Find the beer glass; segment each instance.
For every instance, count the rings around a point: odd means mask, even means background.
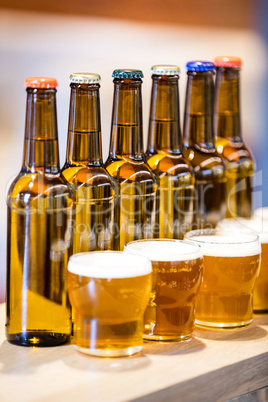
[[[149,300],[152,284],[152,271],[151,262],[146,257],[138,256],[130,256],[122,252],[99,251],[93,252],[79,253],[71,256],[68,265],[68,291],[74,315],[74,335],[73,340],[74,346],[79,352],[102,357],[112,357],[129,356],[138,352],[142,349],[143,327],[143,315]]]
[[[261,258],[260,271],[255,283],[253,295],[253,309],[255,313],[268,313],[268,216],[265,217],[265,213],[268,213],[268,207],[267,210],[263,212],[263,219],[259,219],[258,214],[252,216],[254,217],[250,219],[237,218],[235,219],[224,219],[218,223],[218,227],[222,229],[229,230],[244,231],[242,232],[252,231],[256,232],[259,236],[260,241],[261,245]],[[258,213],[262,211],[257,210]]]
[[[161,239],[149,240],[130,241],[125,247],[125,252],[133,254],[139,254],[147,257],[152,261],[153,275],[153,287],[150,300],[144,316],[144,339],[166,341],[175,340],[179,341],[189,339],[192,335],[194,328],[194,322],[195,300],[201,284],[202,275],[203,259],[200,247],[196,244],[186,241],[167,239]]]
[[[185,235],[186,238],[200,245],[204,256],[204,267],[203,282],[196,303],[196,324],[207,327],[220,328],[233,328],[246,326],[252,322],[253,314],[253,288],[259,271],[261,248],[257,234],[253,233],[238,232],[213,229],[197,230],[189,232]]]

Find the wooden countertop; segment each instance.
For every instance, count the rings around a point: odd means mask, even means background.
[[[4,331],[5,313],[5,304],[0,304],[0,402],[21,401],[56,402],[129,401],[137,400],[142,402],[157,401],[206,401],[223,401],[264,386],[268,386],[268,315],[256,316],[253,323],[247,329],[228,331],[208,331],[196,329],[194,339],[180,343],[145,343],[141,354],[128,358],[107,359],[85,356],[76,352],[72,345],[46,348],[30,348],[11,345],[5,339]]]

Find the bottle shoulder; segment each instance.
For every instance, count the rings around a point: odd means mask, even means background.
[[[136,159],[121,157],[123,158],[115,158],[117,159],[108,158],[107,162],[106,162],[105,166],[110,175],[118,182],[122,182],[135,183],[142,182],[146,181],[147,183],[151,182],[152,183],[156,183],[155,177],[151,169],[145,159],[140,159],[134,160]]]
[[[239,165],[244,165],[244,164],[253,166],[254,164],[253,158],[251,153],[249,149],[242,141],[240,142],[234,142],[224,138],[218,137],[216,141],[216,147],[219,154],[223,156],[226,160],[227,162],[236,163]]]
[[[63,166],[62,173],[65,178],[74,188],[83,186],[84,187],[114,187],[114,181],[105,167],[101,165],[95,166],[69,166]]]
[[[192,166],[194,171],[195,177],[200,179],[202,178],[207,179],[212,178],[212,179],[216,177],[220,179],[226,179],[226,164],[223,157],[215,149],[207,150],[200,149],[194,146],[191,146],[183,149],[183,153],[186,158]]]
[[[193,169],[190,164],[181,152],[181,154],[172,154],[161,152],[156,152],[156,153],[147,157],[147,161],[152,170],[156,177],[165,175],[177,177],[175,176],[193,176]]]
[[[7,204],[17,206],[21,208],[28,208],[34,205],[36,201],[40,205],[41,200],[52,199],[54,204],[63,199],[68,203],[72,202],[73,196],[72,190],[69,184],[62,175],[61,173],[51,174],[40,172],[25,172],[21,171],[13,181],[9,189],[7,196]]]

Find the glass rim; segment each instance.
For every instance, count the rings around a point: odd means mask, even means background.
[[[145,244],[150,242],[154,243],[155,242],[162,242],[182,244],[187,244],[193,247],[194,247],[195,250],[191,251],[178,251],[177,255],[178,257],[179,258],[175,261],[180,261],[180,257],[182,257],[190,254],[193,256],[197,255],[196,258],[202,258],[203,256],[202,250],[200,245],[196,242],[186,239],[181,240],[179,239],[160,238],[154,239],[144,239],[134,240],[127,243],[124,247],[124,251],[130,252],[131,254],[136,255],[143,255],[150,259],[152,261],[158,261],[158,258],[154,259],[149,257],[145,254],[139,250],[136,249],[131,247],[132,244],[136,244],[143,243]],[[167,256],[165,260],[166,261],[174,261],[174,259],[172,259]],[[156,256],[157,258],[157,253]]]
[[[94,251],[90,251],[73,254],[69,259],[67,267],[67,272],[87,277],[116,279],[117,278],[132,278],[150,274],[152,271],[151,260],[147,257],[142,255],[138,255],[130,262],[126,255],[123,251],[105,250],[98,250]],[[116,264],[116,268],[108,266],[112,263]],[[96,256],[100,256],[100,260],[96,260]],[[102,261],[104,256],[105,262]],[[114,258],[111,256],[117,256]]]
[[[214,229],[199,229],[190,231],[185,234],[185,238],[193,242],[197,242],[203,244],[216,244],[227,245],[251,244],[256,242],[258,243],[260,242],[259,235],[255,232],[251,230],[251,231],[246,232],[242,230],[238,230],[232,231],[229,229],[226,230],[221,228],[216,228]],[[217,241],[217,237],[228,236],[229,234],[233,238],[237,238],[237,241]],[[202,236],[208,236],[215,237],[215,240],[201,240]],[[240,237],[247,237],[247,239],[243,241]],[[200,240],[194,239],[192,237],[200,237]],[[239,238],[239,233],[241,235]]]

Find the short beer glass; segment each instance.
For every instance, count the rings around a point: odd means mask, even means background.
[[[255,283],[253,295],[253,309],[255,313],[268,313],[268,217],[264,216],[261,220],[256,214],[250,219],[241,218],[229,219],[224,219],[219,222],[217,226],[222,229],[227,230],[248,232],[249,231],[253,231],[257,233],[259,237],[261,245],[261,258],[260,271]]]
[[[152,271],[151,262],[146,257],[138,256],[131,256],[122,252],[99,252],[79,253],[71,256],[68,265],[68,290],[74,316],[74,335],[73,340],[74,346],[79,352],[102,357],[112,357],[129,356],[138,352],[142,349],[143,335],[143,315],[149,300],[152,284]]]
[[[196,324],[207,327],[219,328],[220,329],[242,327],[251,323],[253,318],[253,290],[255,282],[259,272],[261,248],[259,241],[258,235],[254,233],[232,232],[214,229],[189,231],[185,236],[188,239],[195,242],[200,245],[204,256],[204,269],[203,280],[199,294],[196,303]]]
[[[177,341],[189,339],[192,335],[194,330],[195,308],[195,300],[201,284],[202,277],[203,259],[200,247],[196,244],[186,241],[167,239],[161,239],[149,240],[130,241],[125,247],[125,251],[129,253],[142,255],[148,257],[152,261],[153,275],[153,287],[150,300],[144,316],[144,339],[160,341]]]

